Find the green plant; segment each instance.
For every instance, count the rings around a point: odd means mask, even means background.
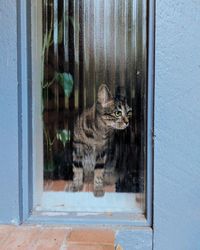
[[[57,41],[54,41],[53,36],[53,7],[54,6],[50,5],[51,9],[50,10],[50,23],[49,27],[44,34],[43,40],[43,44],[41,54],[41,60],[42,64],[41,73],[41,82],[42,104],[42,114],[44,111],[45,104],[47,104],[49,100],[49,89],[52,85],[56,84],[62,88],[65,98],[69,98],[72,92],[73,88],[73,84],[74,84],[72,75],[68,72],[61,72],[55,71],[51,80],[49,81],[45,80],[44,70],[45,68],[45,57],[48,58],[49,51],[51,46],[55,43],[60,44],[63,42],[63,19],[58,24],[58,36]],[[66,144],[66,143],[70,141],[71,132],[65,129],[61,130],[54,131],[54,135],[50,136],[50,132],[48,127],[44,121],[43,127],[45,144],[46,146],[46,157],[44,165],[45,170],[50,172],[54,170],[53,155],[53,146],[56,140],[61,141],[64,149]],[[73,27],[75,26],[73,17],[69,17],[69,21],[70,21]]]
[[[69,130],[64,129],[62,130],[57,131],[56,136],[56,138],[62,142],[64,149],[66,144],[69,140],[70,141],[71,134]]]

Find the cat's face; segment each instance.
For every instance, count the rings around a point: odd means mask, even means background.
[[[106,127],[107,126],[115,129],[122,130],[128,127],[129,123],[129,120],[132,115],[132,110],[127,104],[125,99],[123,100],[118,100],[113,98],[107,86],[102,84],[99,88],[98,95],[99,110],[100,112],[101,117]]]

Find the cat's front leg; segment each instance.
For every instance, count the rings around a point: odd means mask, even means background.
[[[76,192],[77,191],[81,191],[83,188],[83,168],[81,167],[77,167],[73,166],[73,180],[72,191]]]
[[[104,168],[96,168],[94,171],[94,196],[99,197],[100,197],[104,196],[105,191],[104,188]]]

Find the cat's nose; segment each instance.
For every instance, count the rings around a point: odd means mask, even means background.
[[[124,121],[124,122],[127,126],[129,122],[129,120],[125,118]]]

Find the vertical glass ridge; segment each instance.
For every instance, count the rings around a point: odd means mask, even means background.
[[[103,83],[107,85],[113,96],[120,95],[126,98],[128,105],[132,107],[133,111],[129,129],[121,133],[117,130],[115,141],[121,157],[117,163],[126,169],[125,181],[116,183],[116,192],[144,192],[145,174],[146,134],[146,66],[146,39],[146,8],[147,0],[43,0],[43,39],[44,45],[43,80],[42,84],[43,92],[44,149],[44,180],[59,180],[72,181],[73,175],[72,163],[73,159],[73,135],[76,118],[97,102],[97,93],[99,86]]]

